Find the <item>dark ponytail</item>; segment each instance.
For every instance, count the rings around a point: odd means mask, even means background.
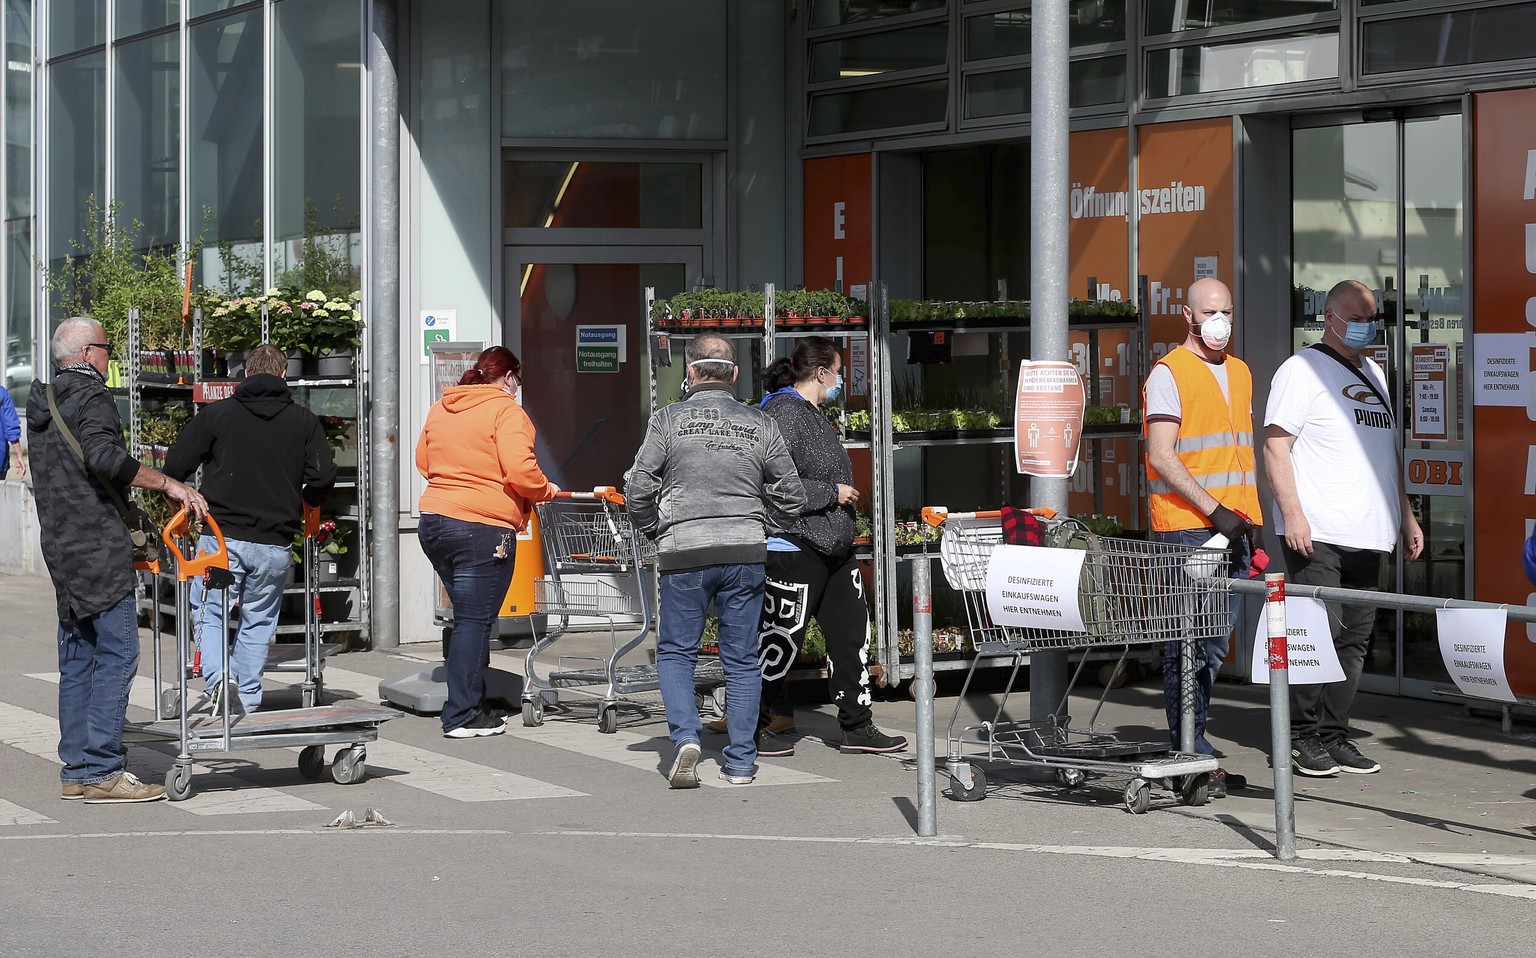
[[[781,358],[774,361],[765,372],[765,383],[768,393],[812,379],[818,368],[831,368],[841,353],[833,340],[825,337],[815,336],[800,340],[791,358]]]
[[[492,346],[483,351],[479,356],[475,365],[463,374],[458,384],[465,385],[493,384],[510,373],[520,378],[521,364],[516,355],[503,346]]]

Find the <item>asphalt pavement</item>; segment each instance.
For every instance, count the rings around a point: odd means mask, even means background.
[[[990,767],[984,801],[937,800],[938,838],[916,836],[917,777],[911,754],[851,757],[835,750],[836,712],[802,684],[796,755],[764,761],[757,784],[736,788],[714,779],[721,738],[705,735],[704,788],[669,791],[660,771],[671,755],[658,709],[624,709],[616,734],[599,734],[590,709],[575,704],[533,729],[514,719],[505,736],[447,741],[434,717],[409,715],[387,723],[368,751],[366,779],[350,786],[301,775],[293,748],[199,756],[190,800],[118,807],[58,801],[56,663],[51,589],[46,578],[0,578],[0,933],[0,955],[76,955],[103,944],[153,955],[286,955],[333,951],[359,956],[491,951],[516,955],[817,955],[999,952],[1080,955],[1179,948],[1280,956],[1298,953],[1507,955],[1524,952],[1536,886],[1536,755],[1529,726],[1504,735],[1497,720],[1445,703],[1362,695],[1355,710],[1358,745],[1385,766],[1379,775],[1296,780],[1299,860],[1274,859],[1267,689],[1223,682],[1217,689],[1210,731],[1228,769],[1248,776],[1250,787],[1198,808],[1162,791],[1144,816],[1127,812],[1119,784],[1035,785],[1016,769]],[[337,701],[377,703],[377,682],[431,661],[435,648],[409,647],[397,653],[355,652],[331,657],[325,675]],[[1112,691],[1099,721],[1132,739],[1162,734],[1160,682],[1144,679]],[[172,765],[174,745],[132,746],[129,767],[153,781]],[[154,699],[148,633],[129,718],[148,721]],[[913,703],[901,698],[875,703],[882,728],[914,734]],[[1002,694],[995,680],[962,703],[962,720],[997,714]],[[956,685],[946,679],[936,709],[941,760]],[[268,677],[268,706],[298,705],[298,690],[278,676]],[[391,824],[330,828],[345,812],[362,821],[370,808]],[[520,672],[520,651],[493,652],[496,667]],[[1004,702],[1005,714],[1028,714],[1026,696]],[[1086,717],[1098,688],[1072,708]]]

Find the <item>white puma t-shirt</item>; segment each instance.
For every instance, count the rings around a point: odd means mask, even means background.
[[[1312,538],[1339,547],[1389,552],[1397,545],[1401,521],[1399,445],[1392,413],[1358,376],[1323,351],[1307,347],[1283,363],[1272,380],[1264,424],[1277,426],[1294,436],[1292,461],[1299,502],[1310,526]],[[1367,357],[1360,372],[1371,378],[1381,396],[1390,398],[1381,368]],[[1283,514],[1275,510],[1277,534],[1285,535]]]

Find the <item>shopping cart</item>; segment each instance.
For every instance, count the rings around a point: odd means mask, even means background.
[[[553,501],[536,506],[544,549],[546,576],[535,580],[535,612],[544,617],[542,636],[536,620],[534,641],[526,655],[522,715],[524,726],[542,726],[547,707],[559,705],[562,690],[596,699],[598,729],[605,734],[617,731],[621,703],[647,712],[646,704],[626,697],[660,690],[656,666],[619,664],[651,635],[655,620],[655,544],[638,533],[628,517],[623,496],[612,487],[600,487],[590,492],[560,492]],[[611,652],[605,656],[562,655],[547,676],[539,674],[536,659],[579,625],[594,625],[608,631]],[[696,689],[722,688],[725,678],[717,658],[701,657],[696,672]]]
[[[210,515],[203,520],[217,545],[209,552],[200,552],[185,508],[174,515],[161,534],[175,569],[176,586],[175,611],[177,686],[161,688],[159,633],[157,627],[155,657],[157,721],[127,726],[125,736],[140,740],[173,740],[180,748],[164,782],[168,798],[177,802],[192,796],[193,753],[222,753],[261,748],[300,748],[297,767],[306,778],[318,779],[325,770],[325,745],[341,745],[330,766],[333,780],[340,784],[359,782],[366,776],[366,743],[378,740],[378,725],[404,714],[393,709],[349,703],[288,710],[265,710],[250,714],[231,714],[231,681],[220,682],[213,712],[193,712],[200,706],[181,707],[188,702],[192,637],[190,590],[191,579],[204,576],[209,588],[219,590],[223,598],[217,634],[225,641],[222,662],[230,663],[228,587],[233,584],[227,548],[216,520]],[[313,616],[306,616],[307,640],[318,641],[318,626]],[[306,678],[319,679],[319,664],[316,659]],[[161,718],[172,703],[175,707],[172,719]]]
[[[1113,682],[1106,685],[1085,725],[1074,726],[1068,712],[1068,701],[1088,658],[1081,656],[1054,713],[1041,722],[1010,719],[1007,702],[1029,653],[1050,650],[1082,651],[1094,647],[1119,646],[1122,663],[1133,646],[1162,643],[1176,637],[1188,642],[1205,640],[1229,629],[1222,580],[1203,579],[1186,571],[1208,559],[1211,551],[1195,546],[1094,536],[1073,519],[1057,521],[1048,510],[1040,510],[1049,546],[1084,549],[1077,599],[1083,631],[1057,631],[995,624],[987,606],[987,569],[1002,538],[1001,512],[958,513],[936,506],[923,510],[924,521],[942,531],[939,548],[945,579],[962,596],[976,653],[948,727],[947,771],[954,799],[975,802],[985,797],[986,775],[977,762],[1051,769],[1062,787],[1082,787],[1090,778],[1126,782],[1123,793],[1126,808],[1137,815],[1148,810],[1152,783],[1167,786],[1188,806],[1207,802],[1210,776],[1219,766],[1213,757],[1174,751],[1168,742],[1129,741],[1095,727]],[[960,726],[965,697],[979,664],[999,656],[1012,658],[1012,670],[992,716],[977,725]]]

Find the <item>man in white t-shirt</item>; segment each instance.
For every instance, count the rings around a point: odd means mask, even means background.
[[[1218,534],[1227,537],[1226,557],[1215,575],[1247,577],[1252,563],[1252,523],[1262,523],[1257,487],[1252,415],[1252,376],[1245,362],[1226,353],[1234,327],[1233,297],[1227,286],[1214,278],[1201,278],[1190,285],[1184,310],[1187,338],[1154,366],[1144,386],[1143,399],[1151,526],[1155,540],[1185,546],[1202,546]],[[1200,610],[1219,619],[1221,632],[1189,649],[1194,682],[1190,704],[1193,720],[1190,741],[1183,738],[1183,641],[1169,640],[1163,649],[1165,706],[1172,742],[1183,751],[1207,755],[1216,753],[1204,734],[1214,679],[1227,654],[1237,598],[1219,599],[1227,608]],[[1225,798],[1228,788],[1244,788],[1246,778],[1219,768],[1210,781],[1210,797]]]
[[[1366,285],[1350,279],[1332,287],[1325,302],[1323,341],[1288,358],[1273,378],[1265,419],[1264,458],[1279,513],[1275,532],[1281,537],[1289,581],[1303,584],[1371,590],[1378,589],[1382,559],[1403,537],[1405,559],[1416,559],[1423,547],[1423,535],[1402,485],[1399,438],[1382,368],[1361,352],[1378,337],[1375,296]],[[1380,771],[1380,764],[1364,756],[1348,738],[1348,720],[1376,617],[1375,607],[1328,604],[1329,623],[1345,679],[1337,683],[1292,687],[1292,761],[1297,772],[1318,777],[1343,772],[1366,774]]]

